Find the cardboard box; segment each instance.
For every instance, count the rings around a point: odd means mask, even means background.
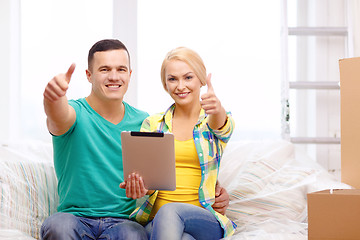
[[[360,57],[355,58],[340,59],[339,63],[340,71],[340,85],[341,107],[341,180],[342,182],[352,186],[357,189],[360,189],[360,116]]]
[[[340,74],[341,117],[341,181],[355,188],[351,189],[333,190],[332,193],[328,190],[308,194],[308,240],[332,240],[337,239],[341,240],[360,239],[360,57],[354,58],[341,59],[339,62]]]
[[[360,189],[343,189],[339,190],[333,190],[332,194],[330,190],[326,190],[308,194],[308,240],[332,240],[336,239],[341,240],[351,240],[360,239]]]

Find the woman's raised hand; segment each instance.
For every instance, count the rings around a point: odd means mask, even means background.
[[[206,77],[207,88],[207,92],[202,95],[201,96],[201,105],[204,110],[205,110],[206,114],[210,115],[219,113],[222,109],[221,103],[220,101],[215,94],[215,92],[213,86],[211,82],[211,74],[208,74],[207,79]]]

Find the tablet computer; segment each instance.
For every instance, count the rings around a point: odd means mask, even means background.
[[[174,138],[173,134],[169,133],[149,132],[145,132],[125,131],[121,133],[123,164],[124,177],[136,171],[143,179],[146,188],[150,190],[170,190],[172,191],[176,189],[176,176],[175,161]]]

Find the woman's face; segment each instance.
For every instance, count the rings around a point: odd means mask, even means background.
[[[189,65],[182,61],[178,60],[172,60],[168,62],[165,70],[166,84],[166,88],[171,97],[173,98],[176,104],[185,105],[189,104],[193,104],[199,101],[201,82],[195,74],[193,70]]]

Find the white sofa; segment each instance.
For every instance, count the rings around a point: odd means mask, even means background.
[[[57,188],[57,181],[54,170],[52,158],[52,144],[33,141],[24,143],[2,143],[0,146],[0,239],[16,240],[17,239],[39,239],[39,230],[41,225],[45,218],[56,211],[56,206],[58,201]]]
[[[219,180],[228,191],[230,195],[230,205],[226,213],[238,226],[236,233],[231,239],[281,240],[302,239],[307,239],[307,204],[306,193],[329,188],[351,188],[337,181],[321,167],[305,155],[295,156],[295,149],[293,144],[282,140],[272,140],[270,141],[230,142],[227,147],[221,165]],[[24,143],[1,143],[0,148],[0,239],[16,240],[39,239],[39,228],[46,217],[55,212],[58,199],[56,188],[57,182],[54,171],[52,157],[52,144],[33,141]]]

